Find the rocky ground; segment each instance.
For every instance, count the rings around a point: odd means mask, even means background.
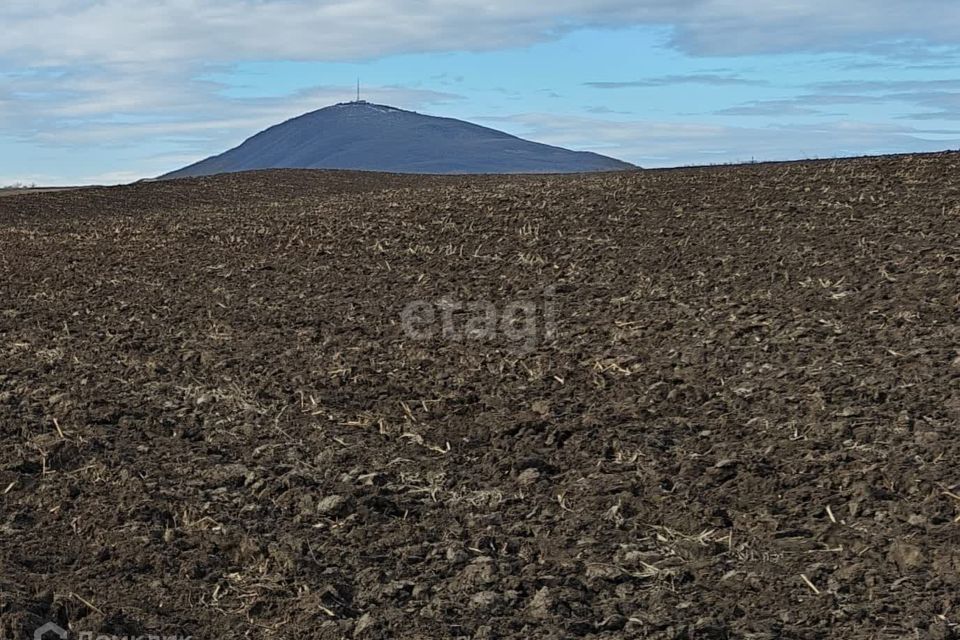
[[[191,635],[195,638],[917,638],[956,639],[960,620],[960,154],[936,155],[577,176],[447,178],[285,171],[3,197],[0,212],[0,638],[24,638],[48,620],[78,633]]]

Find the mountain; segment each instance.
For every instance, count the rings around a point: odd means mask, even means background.
[[[275,168],[326,169],[343,169],[406,173],[458,174],[533,173],[570,173],[637,169],[634,165],[591,152],[579,152],[529,141],[496,130],[455,119],[429,116],[388,106],[358,101],[338,104],[308,113],[262,131],[235,148],[163,176],[166,179]]]

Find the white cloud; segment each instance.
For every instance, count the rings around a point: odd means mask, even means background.
[[[0,56],[37,65],[202,60],[209,62],[245,59],[288,59],[339,60],[377,57],[400,52],[466,50],[487,50],[549,39],[575,26],[669,25],[675,29],[674,45],[690,53],[712,55],[804,50],[857,50],[919,43],[954,46],[960,27],[960,8],[954,0],[688,0],[554,0],[548,3],[517,2],[513,0],[360,0],[319,2],[310,0],[5,0],[0,10]]]
[[[753,116],[779,116],[824,114],[823,107],[835,108],[847,105],[871,105],[896,104],[921,111],[900,115],[897,119],[918,120],[960,120],[960,80],[858,80],[820,83],[810,86],[816,92],[788,98],[768,100],[756,100],[716,111],[716,115]]]
[[[704,73],[693,73],[683,75],[679,74],[624,81],[597,81],[584,83],[587,86],[599,89],[613,89],[665,87],[687,84],[694,84],[718,86],[761,86],[767,84],[765,81],[748,79],[734,74]]]

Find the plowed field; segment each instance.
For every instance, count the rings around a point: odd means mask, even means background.
[[[578,176],[436,178],[331,172],[283,171],[4,197],[0,209],[0,638],[24,638],[49,620],[68,630],[120,636],[155,634],[216,638],[917,638],[957,638],[960,602],[960,154],[929,155]]]

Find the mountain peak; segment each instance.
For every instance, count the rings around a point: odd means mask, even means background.
[[[258,133],[235,148],[162,177],[174,178],[274,168],[327,169],[343,169],[426,174],[569,173],[636,169],[633,165],[594,153],[574,151],[525,140],[504,132],[460,120],[425,115],[391,106],[360,100],[331,105],[299,116]]]

